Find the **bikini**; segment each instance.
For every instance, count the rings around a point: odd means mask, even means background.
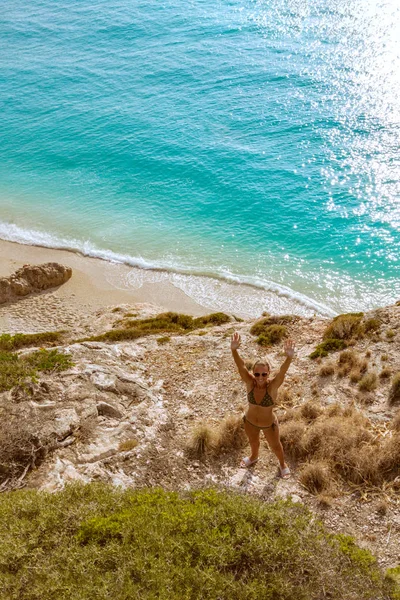
[[[248,403],[255,405],[265,407],[273,406],[274,402],[267,390],[260,403],[256,402],[254,395],[254,387],[248,394]],[[260,430],[268,429],[270,428],[274,429],[276,425],[275,421],[269,426],[259,426],[252,423],[247,419],[246,415],[243,416],[243,421],[248,423],[254,427]]]

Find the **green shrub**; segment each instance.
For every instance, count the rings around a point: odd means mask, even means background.
[[[322,592],[332,600],[359,598],[366,600],[389,598],[396,584],[384,576],[369,553],[358,548],[351,538],[329,534],[304,506],[287,501],[267,502],[243,495],[206,490],[183,495],[159,490],[121,490],[99,484],[70,486],[56,494],[33,491],[22,491],[0,495],[0,586],[4,600],[52,600],[57,597],[66,600],[152,599],[167,600],[259,600],[318,600]]]
[[[171,339],[171,337],[169,336],[163,336],[159,338],[157,338],[157,340],[158,344],[162,345],[168,343]]]
[[[295,321],[296,317],[292,315],[283,315],[279,316],[267,316],[267,317],[255,322],[251,328],[250,333],[258,336],[264,333],[270,326],[277,325],[286,325]]]
[[[97,336],[93,336],[85,339],[92,341],[113,341],[134,340],[144,336],[156,334],[169,333],[182,333],[209,326],[219,325],[230,321],[230,317],[222,313],[215,313],[198,318],[194,318],[188,315],[171,312],[167,312],[147,319],[124,319],[117,321],[116,326],[111,330]]]
[[[353,313],[343,314],[335,317],[331,323],[326,329],[323,335],[323,340],[336,339],[346,340],[357,336],[361,330],[360,325],[364,314],[362,313]]]
[[[363,322],[363,329],[365,333],[375,332],[379,331],[380,328],[382,324],[382,320],[375,318],[369,318]]]
[[[323,357],[327,356],[331,352],[332,352],[344,349],[346,345],[345,341],[341,339],[327,339],[321,343],[317,345],[316,349],[310,354],[310,358],[314,359],[319,357]]]
[[[48,372],[64,370],[70,368],[73,364],[72,359],[67,355],[56,350],[48,350],[42,349],[32,353],[20,357],[17,353],[7,352],[0,352],[0,392],[10,389],[16,385],[24,384],[27,380],[33,381],[37,375],[38,371]]]
[[[282,325],[271,325],[266,328],[257,338],[257,343],[263,346],[269,346],[280,342],[283,338],[287,336],[287,328]]]
[[[61,339],[62,332],[42,332],[44,333],[26,334],[14,334],[16,335],[4,334],[0,335],[0,350],[9,351],[17,350],[24,347],[35,346],[40,346],[44,344],[57,342]]]

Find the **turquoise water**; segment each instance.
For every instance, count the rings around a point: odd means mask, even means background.
[[[254,290],[270,290],[321,312],[366,309],[399,300],[400,212],[400,8],[396,2],[317,0],[240,0],[161,0],[133,1],[119,0],[16,0],[3,7],[0,19],[0,237],[22,242],[69,248],[147,268],[157,267],[191,276],[191,294],[201,300],[204,290],[195,276],[209,275],[220,280],[251,284]]]

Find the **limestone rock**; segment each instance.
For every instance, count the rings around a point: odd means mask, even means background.
[[[45,290],[49,288],[58,286],[69,280],[72,275],[72,269],[57,263],[47,263],[40,265],[25,265],[10,276],[6,278],[0,278],[0,304],[25,296]]]
[[[122,418],[122,413],[116,408],[110,404],[102,401],[98,403],[97,404],[97,410],[99,415],[106,416],[113,418],[118,419]]]

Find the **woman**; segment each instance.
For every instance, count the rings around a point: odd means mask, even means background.
[[[239,333],[234,333],[231,342],[232,354],[240,375],[247,387],[248,407],[243,419],[245,431],[248,437],[251,449],[251,455],[242,460],[241,467],[246,468],[257,462],[260,443],[259,438],[262,431],[271,449],[279,460],[280,475],[285,478],[290,477],[290,470],[285,462],[283,449],[280,441],[278,420],[273,413],[273,409],[279,387],[281,386],[294,354],[294,344],[293,340],[286,340],[284,348],[286,358],[278,373],[273,379],[269,380],[270,368],[268,362],[263,360],[255,362],[252,368],[252,372],[249,372],[245,365],[244,361],[239,355],[238,351],[241,341]]]

